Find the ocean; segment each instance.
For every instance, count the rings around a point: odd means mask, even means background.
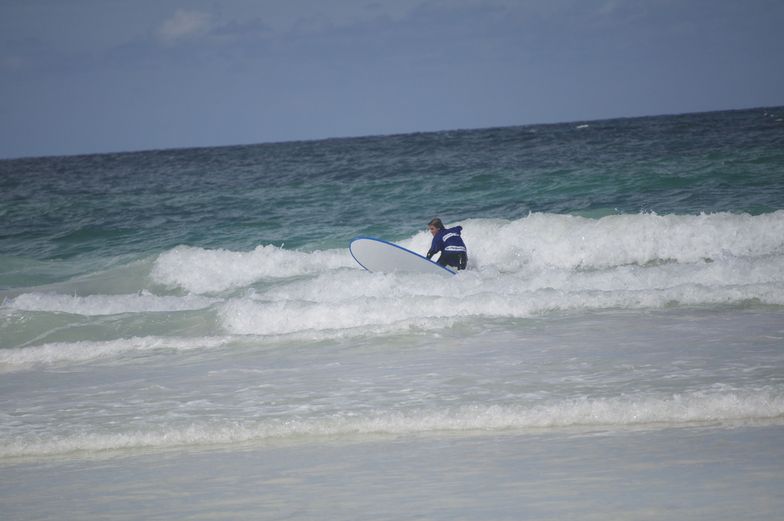
[[[681,115],[225,147],[0,160],[0,507],[3,519],[426,519],[430,520],[611,519],[781,519],[784,500],[784,107]],[[376,236],[424,254],[430,245],[426,224],[433,216],[462,227],[470,265],[455,277],[363,271],[348,252],[354,236]]]

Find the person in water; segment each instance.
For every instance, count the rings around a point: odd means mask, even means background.
[[[442,266],[450,266],[462,270],[466,268],[467,262],[467,249],[461,237],[462,226],[457,226],[446,230],[440,218],[434,218],[428,223],[428,227],[433,237],[431,247],[427,254],[428,259],[440,251],[442,253],[436,262]]]

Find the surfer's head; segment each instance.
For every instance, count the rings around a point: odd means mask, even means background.
[[[432,235],[434,235],[440,230],[444,229],[444,226],[440,218],[434,218],[428,223],[428,227]]]

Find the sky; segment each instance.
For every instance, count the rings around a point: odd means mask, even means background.
[[[220,0],[0,0],[0,158],[225,145],[572,121],[784,105],[784,0]]]

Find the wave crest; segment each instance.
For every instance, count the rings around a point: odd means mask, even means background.
[[[758,257],[784,253],[784,210],[761,215],[721,213],[694,215],[662,215],[652,214],[616,215],[593,219],[569,215],[533,214],[515,221],[473,220],[465,222],[463,235],[469,245],[470,254],[476,267],[495,266],[504,271],[517,270],[524,266],[546,267],[571,270],[580,269],[600,269],[628,265],[644,265],[661,262],[691,263],[730,257]]]
[[[294,443],[315,438],[384,435],[405,435],[448,432],[463,433],[491,433],[540,429],[593,428],[614,429],[635,427],[658,428],[732,422],[781,421],[784,416],[784,398],[781,394],[768,391],[730,392],[697,392],[663,397],[645,397],[579,398],[541,405],[466,405],[446,410],[382,411],[359,416],[337,414],[325,417],[303,419],[291,418],[256,421],[238,421],[229,419],[208,423],[181,425],[160,425],[150,429],[125,432],[93,432],[33,439],[0,441],[0,458],[65,456],[71,453],[92,453],[100,451],[209,446],[245,443],[284,442]]]
[[[53,293],[24,293],[14,297],[6,299],[2,306],[15,310],[28,311],[58,312],[90,316],[113,315],[113,314],[196,310],[206,308],[220,300],[196,295],[178,296],[160,296],[152,294],[145,290],[137,294],[121,295],[92,295],[82,296]]]
[[[103,358],[119,356],[134,352],[170,349],[180,351],[214,348],[224,346],[233,340],[229,337],[196,337],[198,338],[149,336],[145,337],[119,338],[114,340],[98,341],[52,342],[35,346],[0,349],[0,369],[9,372],[24,369],[38,365],[66,362],[80,362]]]
[[[185,246],[181,246],[160,255],[155,262],[151,275],[154,281],[166,286],[177,287],[196,293],[213,293],[246,286],[262,279],[277,279],[307,275],[354,265],[353,261],[347,251],[340,250],[318,251],[310,253],[286,250],[280,247],[265,245],[248,252],[236,252],[222,249],[214,250]]]

